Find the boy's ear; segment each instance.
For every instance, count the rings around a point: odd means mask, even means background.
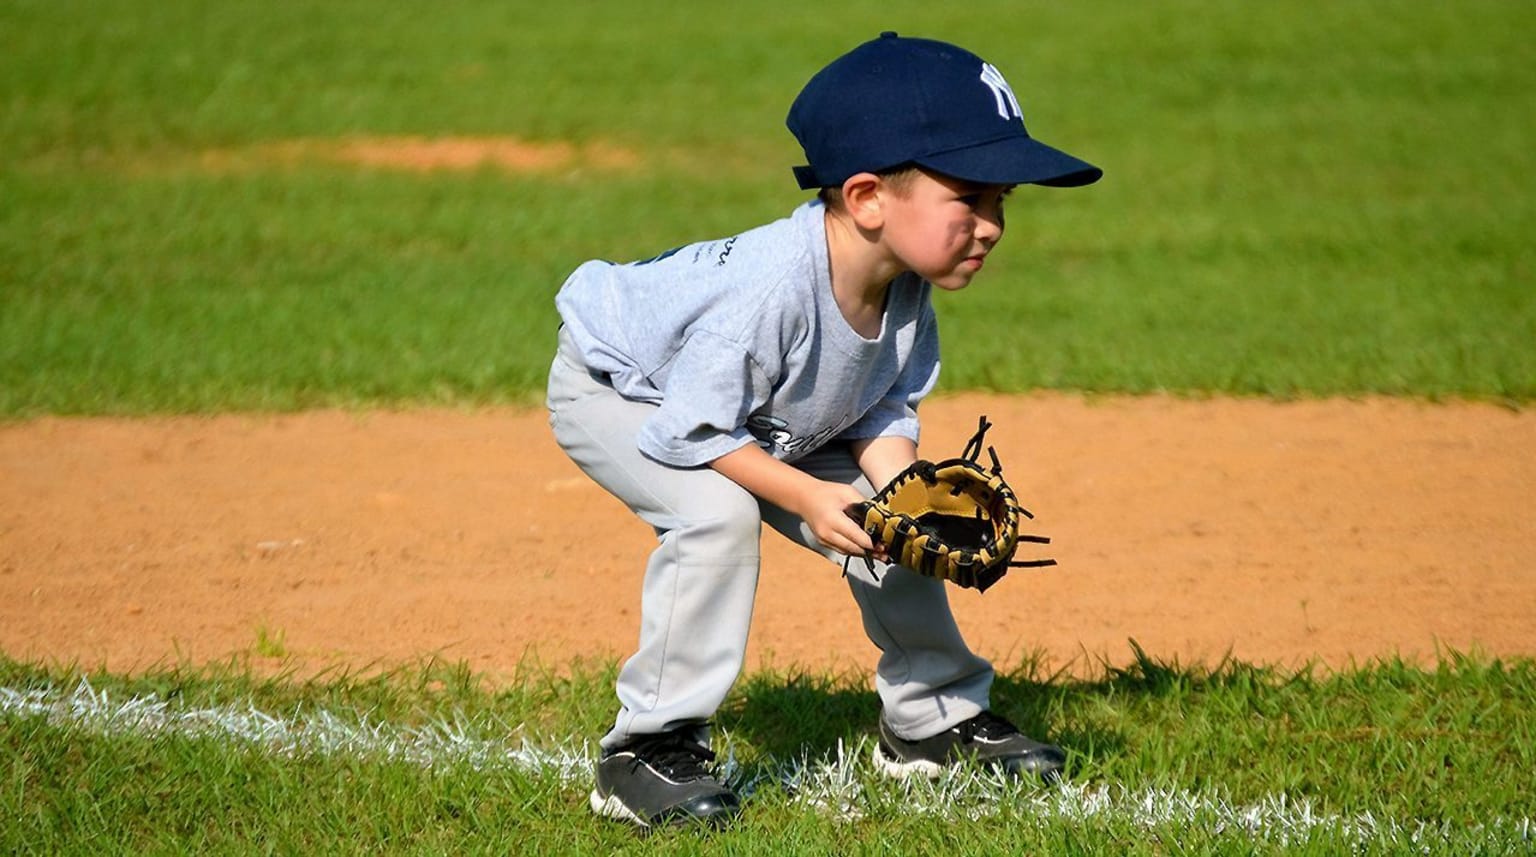
[[[883,225],[884,216],[883,201],[883,194],[889,191],[883,179],[873,173],[861,172],[849,177],[842,185],[842,196],[845,209],[858,226],[865,229],[877,229]]]

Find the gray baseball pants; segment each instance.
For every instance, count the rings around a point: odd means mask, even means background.
[[[547,400],[556,442],[588,476],[623,502],[654,529],[659,543],[649,558],[643,582],[639,647],[620,670],[616,691],[621,707],[614,725],[601,741],[604,750],[622,746],[638,736],[691,726],[703,731],[742,670],[759,573],[761,523],[842,566],[846,557],[821,546],[801,519],[762,500],[709,467],[677,468],[644,456],[636,446],[637,432],[656,406],[624,399],[602,377],[588,371],[562,329],[560,350],[551,368]],[[847,580],[869,639],[881,650],[875,681],[886,719],[897,733],[910,739],[925,739],[986,709],[994,669],[966,646],[952,615],[943,583],[901,567],[877,564],[872,575],[860,558],[848,564]],[[830,444],[793,464],[820,479],[850,483],[869,496],[872,492],[846,444]]]

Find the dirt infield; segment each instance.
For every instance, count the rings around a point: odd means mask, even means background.
[[[362,668],[413,663],[434,654],[494,675],[511,673],[528,656],[552,664],[626,654],[636,635],[641,562],[654,536],[576,471],[552,443],[542,411],[495,410],[152,419],[45,419],[0,426],[0,649],[15,657],[133,670],[159,664],[236,660],[306,674],[336,664]],[[1212,662],[1224,656],[1287,666],[1314,660],[1332,667],[1390,655],[1427,660],[1439,649],[1536,656],[1536,413],[1479,404],[1438,405],[1391,400],[1271,402],[971,395],[941,397],[925,407],[927,455],[957,453],[983,412],[997,424],[989,435],[1061,566],[1045,572],[1016,571],[986,595],[954,590],[951,600],[975,648],[1005,665],[1033,651],[1069,670],[1127,661],[1131,637],[1157,657]],[[868,669],[875,659],[837,569],[769,533],[749,661],[754,665]]]

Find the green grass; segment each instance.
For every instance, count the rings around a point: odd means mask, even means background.
[[[1087,679],[1042,676],[1026,662],[998,679],[996,707],[1071,749],[1071,786],[1044,790],[960,777],[908,788],[879,778],[865,757],[877,701],[862,678],[756,673],[738,685],[716,721],[736,779],[750,794],[741,824],[714,837],[672,832],[638,840],[625,826],[593,818],[585,807],[587,759],[610,714],[612,669],[589,664],[491,682],[459,665],[438,663],[384,675],[257,678],[239,669],[169,669],[128,677],[0,660],[0,789],[0,848],[9,853],[141,852],[468,853],[698,853],[1040,853],[1110,854],[1336,852],[1515,853],[1529,847],[1536,802],[1526,785],[1536,746],[1536,663],[1451,655],[1427,670],[1388,660],[1341,673],[1285,672],[1229,662],[1210,669],[1163,663],[1134,648],[1130,663]],[[1072,815],[1060,807],[1097,794],[1110,805]],[[111,717],[79,705],[82,678]],[[48,695],[47,705],[25,711],[15,702],[27,691]],[[545,762],[531,765],[512,754],[542,750]],[[325,730],[349,734],[350,743],[318,738]],[[818,795],[851,813],[815,806]],[[839,744],[853,760],[838,768]]]
[[[1536,10],[1517,0],[1474,0],[1451,7],[1379,0],[1332,3],[972,4],[964,10],[918,3],[717,6],[458,2],[437,10],[401,3],[8,2],[0,15],[0,416],[298,409],[323,405],[535,402],[553,343],[553,292],[584,258],[638,258],[686,241],[728,234],[782,215],[803,198],[788,178],[799,155],[781,117],[805,77],[834,55],[885,27],[964,42],[1009,73],[1035,133],[1106,167],[1106,181],[1085,191],[1027,190],[1015,196],[1003,250],[974,288],[938,301],[946,339],[945,389],[1216,392],[1278,396],[1385,394],[1529,401],[1536,392],[1536,195],[1536,48],[1528,37]],[[358,136],[510,135],[535,141],[603,142],[636,153],[638,167],[531,175],[382,172],[317,161],[282,163],[249,156],[265,143]],[[246,153],[242,169],[208,168],[206,152]]]

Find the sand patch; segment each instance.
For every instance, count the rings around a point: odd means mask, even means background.
[[[642,158],[632,150],[605,142],[534,141],[513,137],[452,136],[448,137],[394,136],[365,136],[334,139],[310,138],[268,142],[244,147],[211,149],[197,153],[196,162],[203,171],[218,173],[251,171],[278,166],[295,166],[311,163],[339,164],[366,169],[417,173],[464,172],[488,169],[513,174],[544,174],[578,170],[621,171],[637,168]]]

